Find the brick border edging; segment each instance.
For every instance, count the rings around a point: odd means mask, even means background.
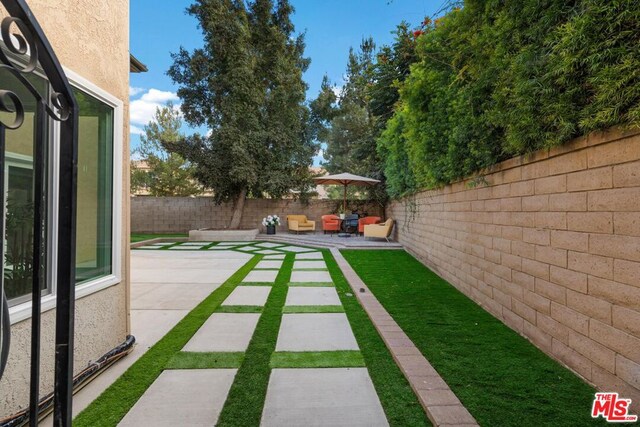
[[[405,376],[434,426],[478,426],[477,422],[464,406],[437,372],[409,338],[397,324],[348,263],[337,248],[332,248],[331,252],[355,295],[362,306],[389,350],[394,360]]]

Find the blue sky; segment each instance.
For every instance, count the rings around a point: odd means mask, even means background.
[[[441,0],[290,0],[296,10],[292,18],[298,32],[306,32],[306,56],[311,58],[311,65],[303,77],[309,86],[307,97],[311,99],[317,95],[323,75],[327,74],[334,83],[340,86],[345,69],[349,47],[357,47],[364,37],[372,36],[378,46],[391,43],[393,39],[391,32],[403,19],[416,26],[426,17],[433,15],[444,2]],[[182,46],[189,50],[202,46],[202,37],[194,18],[184,13],[191,0],[133,0],[130,4],[130,44],[131,52],[150,68],[147,73],[132,74],[130,83],[131,105],[132,147],[137,147],[142,126],[150,120],[157,106],[171,100],[176,104],[181,103],[175,94],[176,87],[165,73],[172,63],[170,53],[175,52]]]

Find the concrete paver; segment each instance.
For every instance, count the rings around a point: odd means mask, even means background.
[[[327,267],[324,261],[320,260],[314,261],[296,261],[298,260],[294,261],[293,269],[295,270],[300,269],[327,269]]]
[[[311,249],[302,247],[294,246],[284,246],[277,249],[289,252],[293,252],[297,253],[304,252],[309,252],[314,251]]]
[[[306,253],[302,253],[296,254],[295,258],[296,260],[315,259],[323,259],[323,254],[319,252],[308,252]]]
[[[199,369],[197,370],[165,370],[142,396],[118,425],[124,427],[152,426],[157,427],[185,425],[192,426],[211,426],[216,424],[237,370],[233,369]]]
[[[291,287],[288,291],[285,304],[289,306],[310,306],[333,305],[341,305],[339,297],[335,288],[333,287]]]
[[[290,282],[332,282],[331,276],[328,271],[292,271]]]
[[[258,263],[254,268],[257,269],[278,269],[282,267],[283,261],[277,260],[264,260],[264,259]]]
[[[245,351],[250,341],[260,316],[260,313],[214,313],[210,317],[194,335],[182,350],[196,352],[238,352]]]
[[[267,270],[251,270],[243,280],[243,282],[256,282],[271,283],[275,282],[277,276],[279,271]]]
[[[322,351],[355,350],[359,349],[345,313],[306,313],[304,314],[284,314],[282,320],[276,344],[276,351]]]
[[[241,305],[252,306],[264,306],[272,287],[264,286],[240,286],[235,288],[232,292],[221,305],[226,306],[237,306]]]
[[[387,420],[366,368],[325,368],[323,369],[273,369],[270,378],[261,425],[266,427],[275,426],[388,426]]]

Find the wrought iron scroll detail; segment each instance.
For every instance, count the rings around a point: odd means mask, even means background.
[[[60,122],[58,213],[58,242],[54,242],[58,255],[57,271],[55,376],[54,395],[54,426],[70,426],[73,365],[73,320],[75,293],[75,210],[76,204],[78,107],[72,89],[52,48],[25,0],[0,0],[8,15],[0,22],[0,37],[4,45],[0,50],[0,71],[10,73],[33,97],[36,103],[34,157],[34,218],[32,306],[32,319],[29,424],[35,426],[38,421],[39,393],[41,285],[46,278],[43,273],[45,252],[44,231],[46,227],[46,191],[44,171],[47,160],[45,154],[48,150],[46,134],[47,118]],[[25,109],[22,100],[11,88],[0,88],[0,112],[9,113],[9,117],[0,117],[0,172],[5,168],[5,141],[6,129],[19,129],[25,123]],[[4,274],[0,274],[0,288],[2,292],[0,303],[0,380],[6,366],[10,340],[10,321],[6,294],[4,288]],[[48,95],[40,93],[27,77],[37,69],[48,81]],[[5,203],[0,203],[0,230],[4,230],[5,213],[6,209]],[[0,174],[0,189],[5,189],[4,172]],[[4,270],[4,237],[0,241]]]

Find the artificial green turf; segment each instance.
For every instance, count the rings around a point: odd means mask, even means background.
[[[589,416],[594,394],[594,389],[539,350],[525,339],[510,329],[404,251],[390,250],[343,250],[344,256],[399,325],[430,362],[481,425],[492,426],[579,426],[605,424],[600,420],[594,420]]]
[[[341,305],[315,305],[313,306],[284,306],[282,312],[285,313],[341,313],[345,311]]]
[[[360,351],[326,351],[322,352],[276,352],[271,355],[270,368],[329,368],[352,367],[365,367],[365,362]]]
[[[335,286],[333,282],[290,282],[289,281],[288,286],[303,287],[331,287]]]
[[[365,312],[353,294],[336,261],[328,250],[323,250],[323,255],[352,329],[367,367],[373,383],[390,425],[399,427],[412,426],[427,426],[431,425],[422,407],[408,382],[394,361],[389,351]]]
[[[274,352],[282,316],[282,309],[284,305],[288,289],[286,285],[290,278],[294,258],[293,254],[287,254],[267,300],[251,340],[245,354],[245,358],[236,375],[220,415],[217,426],[258,426],[260,423],[270,375],[270,356]]]
[[[178,324],[143,355],[121,376],[94,401],[74,419],[73,425],[77,427],[115,426],[124,416],[159,375],[171,360],[184,346],[216,309],[260,260],[263,256],[256,256],[251,259],[224,283],[207,297],[182,319]]]
[[[133,243],[152,239],[161,238],[168,238],[185,237],[189,236],[186,234],[147,234],[131,233],[131,243]]]
[[[214,312],[221,313],[258,313],[262,312],[263,306],[235,305],[220,305]]]
[[[294,271],[327,271],[327,269],[325,268],[295,268]]]
[[[177,352],[167,364],[166,369],[202,369],[225,368],[238,368],[244,359],[244,352]]]

